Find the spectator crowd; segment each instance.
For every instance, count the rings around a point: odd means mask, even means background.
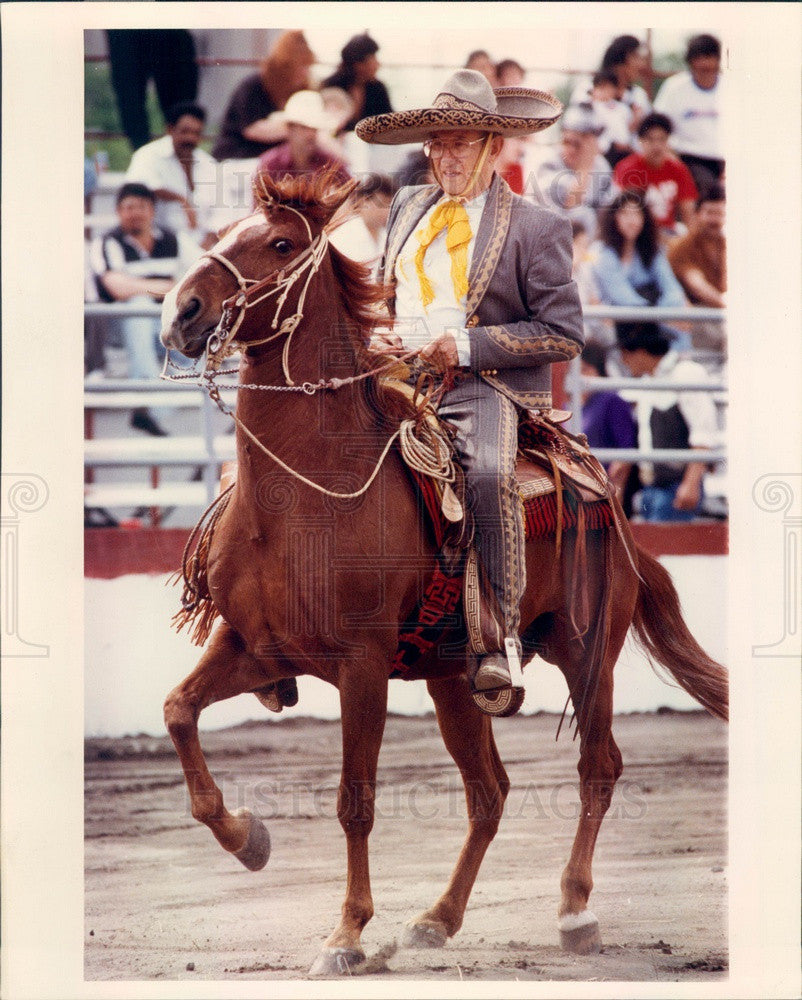
[[[197,102],[198,73],[189,32],[108,31],[111,72],[122,125],[133,150],[122,185],[116,193],[116,225],[86,242],[86,300],[150,305],[159,301],[189,265],[215,242],[219,232],[250,211],[252,181],[261,171],[277,177],[331,169],[339,182],[359,181],[351,197],[352,214],[332,236],[333,243],[350,256],[375,267],[380,257],[391,199],[401,185],[432,182],[424,152],[409,150],[392,174],[364,172],[354,154],[354,126],[363,117],[393,111],[390,91],[380,79],[379,44],[365,32],[344,43],[336,70],[320,81],[312,76],[317,59],[300,29],[280,33],[256,72],[246,74],[231,93],[209,153],[203,148],[208,114]],[[724,306],[726,294],[725,162],[720,133],[722,95],[721,46],[717,38],[705,33],[688,40],[684,70],[663,80],[653,103],[645,89],[647,62],[643,44],[632,34],[616,37],[603,53],[597,71],[573,81],[557,142],[551,146],[507,138],[496,168],[515,192],[570,219],[574,235],[574,275],[584,305],[653,307]],[[710,397],[700,392],[622,393],[585,393],[582,418],[591,444],[600,447],[709,447],[716,443],[716,417]],[[583,371],[601,378],[608,370],[641,378],[704,379],[712,372],[688,357],[689,352],[725,354],[724,324],[614,324],[587,319]],[[105,338],[116,336],[126,351],[130,378],[154,378],[162,368],[155,316],[127,316],[98,323],[86,320],[86,379],[103,378]],[[641,464],[640,516],[660,520],[688,518],[702,510],[705,464],[650,468]],[[475,50],[462,63],[484,75],[494,88],[527,87],[527,70],[513,58],[494,60],[486,50]],[[151,140],[143,98],[149,77],[154,80],[167,129],[163,136]],[[632,464],[614,463],[609,473],[630,513],[638,475]],[[130,425],[146,434],[166,434],[160,414],[135,409]],[[97,178],[90,167],[84,181],[88,208]]]

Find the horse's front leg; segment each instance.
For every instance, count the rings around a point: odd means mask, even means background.
[[[227,625],[222,625],[217,630],[195,670],[167,696],[164,708],[165,722],[181,762],[189,793],[193,818],[207,825],[223,848],[232,853],[250,870],[263,868],[269,858],[270,842],[268,832],[260,820],[245,809],[232,813],[226,809],[221,791],[215,783],[204,758],[198,734],[198,718],[202,710],[211,704],[252,690],[264,684],[268,676],[265,667],[244,651],[242,643],[235,631]]]
[[[340,923],[326,941],[320,954],[309,971],[316,975],[349,974],[351,968],[365,959],[361,943],[361,932],[374,913],[369,874],[368,839],[373,825],[377,762],[385,723],[387,699],[387,674],[385,664],[375,665],[373,670],[364,662],[343,669],[339,683],[341,705],[343,758],[341,779],[338,796],[338,817],[345,833],[347,846],[347,885]]]

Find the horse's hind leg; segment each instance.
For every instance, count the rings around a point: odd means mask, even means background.
[[[201,711],[211,704],[254,689],[265,683],[265,670],[243,648],[241,640],[230,626],[222,625],[217,630],[195,670],[167,696],[164,708],[165,722],[181,762],[189,792],[193,817],[208,826],[221,845],[252,871],[264,867],[269,856],[270,843],[268,833],[262,822],[245,809],[232,814],[224,806],[222,794],[210,774],[200,745],[197,722]]]
[[[467,683],[460,678],[429,680],[428,689],[435,703],[438,722],[446,746],[460,770],[465,788],[469,825],[468,834],[446,890],[433,906],[411,920],[406,927],[404,945],[411,947],[440,947],[460,929],[470,893],[487,849],[496,834],[509,788],[509,781],[495,746],[490,717],[480,712],[474,704]]]
[[[593,629],[585,638],[585,645],[572,637],[573,627],[559,615],[555,621],[551,659],[558,664],[566,677],[577,716],[580,738],[579,772],[581,813],[570,857],[561,877],[561,901],[558,913],[561,945],[567,950],[583,954],[597,951],[601,945],[598,920],[586,906],[592,889],[592,861],[596,841],[602,822],[610,804],[615,784],[622,771],[622,758],[611,731],[613,707],[613,670],[625,638],[629,621],[626,611],[628,604],[626,596],[619,602],[616,594],[610,606],[611,621],[607,644],[599,663],[592,663]]]

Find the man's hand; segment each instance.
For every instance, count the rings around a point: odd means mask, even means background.
[[[370,339],[370,347],[375,350],[389,353],[394,351],[399,352],[403,351],[403,342],[399,336],[389,331],[375,332]]]
[[[420,359],[425,362],[436,371],[444,372],[459,367],[459,359],[456,342],[452,333],[445,332],[422,348],[419,354]]]
[[[682,481],[679,486],[673,503],[673,507],[678,510],[687,511],[692,511],[696,509],[701,499],[701,491],[699,483],[694,481],[690,482]]]
[[[689,463],[677,490],[673,503],[674,509],[685,511],[695,511],[700,502],[702,493],[702,482],[705,471],[704,463]]]
[[[251,141],[266,143],[284,142],[288,137],[289,132],[286,123],[278,113],[274,112],[269,116],[254,122],[242,129],[242,136]]]
[[[175,283],[174,279],[166,278],[151,278],[146,280],[146,292],[157,301],[161,301],[167,293],[171,290]]]

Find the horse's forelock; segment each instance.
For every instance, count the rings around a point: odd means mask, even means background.
[[[279,206],[291,207],[305,215],[312,224],[324,225],[347,199],[357,185],[357,181],[350,181],[343,184],[339,177],[338,169],[334,167],[308,174],[296,176],[287,175],[276,177],[264,172],[257,173],[253,187],[256,205],[269,218],[272,209]]]

